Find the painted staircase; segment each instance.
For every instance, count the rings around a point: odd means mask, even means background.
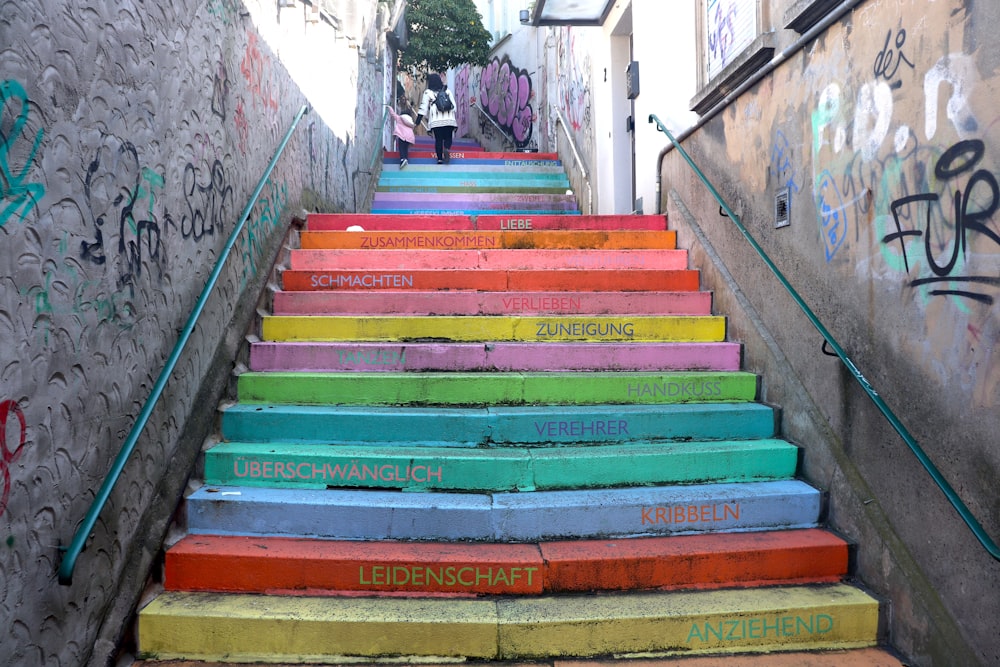
[[[880,603],[848,581],[850,544],[821,526],[823,494],[796,478],[800,449],[777,435],[775,409],[758,402],[758,377],[740,370],[740,346],[726,340],[725,318],[712,314],[712,301],[660,216],[580,216],[555,154],[494,154],[456,141],[450,165],[438,165],[426,144],[414,145],[405,171],[389,152],[371,214],[311,215],[249,348],[250,369],[238,375],[238,400],[221,409],[221,440],[204,453],[204,484],[185,499],[186,535],[165,551],[164,590],[139,613],[139,655],[148,660],[320,662],[352,660],[543,661],[576,658],[812,652],[798,664],[900,664],[878,648]]]

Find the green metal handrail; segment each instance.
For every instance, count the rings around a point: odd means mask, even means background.
[[[243,229],[268,179],[302,117],[310,111],[308,105],[302,105],[258,183],[221,253],[211,274],[153,388],[103,482],[83,521],[76,531],[69,547],[59,549],[64,552],[58,571],[59,584],[70,585],[77,560],[100,514],[121,474],[167,383],[214,288],[222,271],[223,266]]]
[[[845,352],[748,231],[739,218],[680,144],[655,114],[649,114],[648,123],[655,123],[658,129],[664,133],[735,225],[741,234],[753,248],[832,349],[841,360],[865,392],[900,436],[970,529],[980,543],[994,559],[1000,560],[1000,550],[958,495],[896,416],[889,408]]]

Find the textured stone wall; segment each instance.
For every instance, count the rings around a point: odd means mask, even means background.
[[[744,223],[995,541],[1000,539],[1000,439],[1000,359],[995,352],[1000,332],[1000,109],[999,4],[956,0],[866,0],[704,124],[683,144]],[[764,372],[765,399],[782,406],[785,433],[805,448],[804,469],[810,480],[829,492],[832,525],[858,542],[858,575],[887,601],[889,638],[919,665],[999,665],[1000,565],[982,548],[914,456],[839,361],[822,353],[823,341],[674,150],[663,157],[663,204],[716,296],[716,308],[730,316],[730,336],[745,342],[747,367]],[[783,192],[788,198],[788,226],[776,225],[776,200]],[[784,49],[797,35],[781,34]]]
[[[328,21],[311,22],[304,5],[278,10],[273,2],[179,0],[155,3],[45,1],[3,4],[0,13],[0,619],[0,665],[104,665],[114,651],[145,582],[193,461],[213,423],[213,413],[291,217],[305,207],[320,210],[355,210],[370,186],[371,156],[378,150],[385,72],[375,0],[350,3],[350,19],[336,31]],[[56,582],[61,547],[69,543],[159,374],[204,285],[282,137],[303,104],[312,105],[254,204],[200,322],[83,552],[69,587]]]

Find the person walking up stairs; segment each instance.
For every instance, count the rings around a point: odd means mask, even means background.
[[[333,663],[346,660],[550,661],[563,658],[726,655],[755,654],[781,653],[800,665],[900,665],[879,643],[880,602],[848,580],[850,543],[822,526],[823,495],[796,476],[800,449],[779,436],[775,409],[759,402],[759,377],[740,369],[740,345],[726,340],[726,325],[662,216],[581,216],[555,154],[498,154],[456,144],[452,165],[438,167],[433,153],[417,144],[403,173],[389,153],[371,214],[310,215],[249,346],[249,369],[238,374],[236,401],[222,407],[220,439],[205,451],[202,484],[185,499],[185,536],[165,550],[164,589],[138,616],[139,655],[159,659]]]

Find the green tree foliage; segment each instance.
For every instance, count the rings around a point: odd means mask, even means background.
[[[450,68],[464,64],[486,66],[489,61],[491,34],[483,27],[482,18],[471,0],[408,0],[405,12],[409,40],[405,51],[401,52],[400,63],[402,67],[416,71],[423,70],[442,72]]]

